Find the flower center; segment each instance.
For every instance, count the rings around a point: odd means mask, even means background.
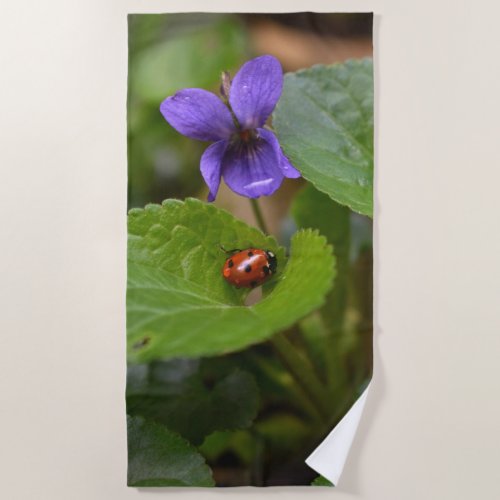
[[[243,142],[247,143],[251,140],[252,136],[252,131],[250,130],[244,130],[239,133],[240,138]]]
[[[241,154],[252,154],[258,149],[260,140],[258,132],[254,129],[248,129],[242,130],[240,129],[233,134],[231,138],[231,146],[233,151],[237,151]]]

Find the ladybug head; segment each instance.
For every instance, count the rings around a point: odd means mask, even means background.
[[[268,261],[269,265],[269,269],[273,275],[276,271],[277,267],[277,259],[275,255],[272,251],[268,250],[265,251]]]

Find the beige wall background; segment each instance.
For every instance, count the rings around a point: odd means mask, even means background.
[[[500,181],[499,120],[500,110],[499,5],[486,0],[269,1],[57,0],[3,0],[0,18],[0,305],[0,474],[0,496],[5,499],[76,500],[177,497],[184,499],[273,498],[302,499],[305,494],[323,499],[418,500],[499,499],[500,449],[499,357],[500,353],[500,252],[498,188]],[[376,194],[376,365],[373,389],[341,483],[334,489],[241,489],[237,491],[138,490],[126,488],[125,391],[125,299],[126,121],[127,13],[177,10],[316,11],[375,11],[377,149]]]

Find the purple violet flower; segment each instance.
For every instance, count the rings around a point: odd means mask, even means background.
[[[206,149],[201,158],[200,167],[202,175],[210,191],[207,201],[213,201],[217,194],[222,176],[230,188],[236,193],[249,198],[256,198],[273,194],[280,186],[284,177],[295,178],[300,177],[300,172],[294,168],[284,154],[274,133],[263,126],[275,107],[281,95],[283,84],[282,67],[274,56],[266,55],[247,61],[240,69],[231,83],[223,78],[222,92],[226,102],[214,94],[202,89],[183,89],[163,101],[160,108],[162,114],[172,127],[182,134],[194,139],[215,142]]]

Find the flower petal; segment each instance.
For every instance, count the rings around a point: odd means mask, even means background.
[[[160,111],[169,124],[179,132],[184,135],[194,139],[209,141],[215,141],[228,138],[235,129],[233,121],[229,110],[225,104],[214,94],[205,90],[193,88],[180,90],[174,95],[164,100],[160,107]]]
[[[236,193],[249,198],[256,198],[273,194],[280,186],[284,177],[283,173],[279,165],[280,159],[278,152],[272,143],[263,136],[259,136],[247,143],[242,141],[230,145],[226,150],[222,164],[222,174],[227,185]]]
[[[281,154],[280,159],[280,167],[285,177],[290,178],[299,178],[301,177],[301,173],[291,164],[289,160],[284,154],[281,150],[281,147],[280,149]]]
[[[279,60],[272,56],[266,55],[251,60],[244,64],[235,76],[231,85],[229,101],[234,113],[243,129],[257,128],[263,125],[274,109],[281,95],[283,84],[283,73]]]
[[[208,201],[210,202],[214,201],[218,191],[220,183],[222,162],[228,143],[227,141],[221,140],[209,146],[202,155],[200,162],[200,169],[203,177],[209,189]]]
[[[261,128],[257,129],[260,136],[273,146],[279,156],[279,166],[281,169],[284,176],[288,178],[297,178],[301,177],[301,173],[295,168],[284,154],[282,150],[278,140],[274,133],[268,130]]]

